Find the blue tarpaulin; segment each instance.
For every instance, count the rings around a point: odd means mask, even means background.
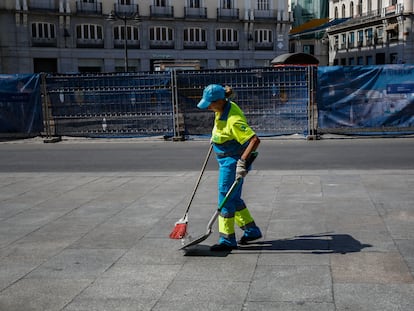
[[[317,96],[319,128],[342,128],[365,129],[374,128],[378,129],[385,128],[408,128],[414,126],[414,65],[387,65],[383,66],[344,66],[318,67],[318,83]]]
[[[12,133],[21,134],[38,135],[43,129],[43,124],[42,109],[40,91],[40,78],[39,74],[18,74],[14,75],[0,75],[0,133]]]

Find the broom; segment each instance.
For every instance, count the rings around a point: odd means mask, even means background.
[[[198,187],[206,167],[212,151],[212,146],[211,144],[199,175],[199,176],[193,191],[185,212],[183,217],[176,222],[174,227],[172,231],[169,236],[172,239],[180,239],[184,238],[187,232],[188,214],[190,207]]]

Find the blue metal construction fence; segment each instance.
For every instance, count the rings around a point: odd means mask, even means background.
[[[78,75],[48,75],[45,80],[48,99],[47,109],[54,125],[53,134],[59,136],[67,135],[72,136],[110,136],[114,137],[164,135],[173,133],[173,113],[171,85],[171,78],[169,73],[128,73],[124,74],[100,74]]]
[[[210,111],[202,111],[196,108],[205,86],[212,82],[232,86],[234,93],[233,100],[243,109],[250,124],[260,136],[296,134],[311,136],[321,133],[331,133],[367,135],[410,134],[414,132],[414,65],[403,65],[328,67],[300,66],[283,66],[272,68],[252,68],[228,70],[121,73],[73,74],[0,75],[0,135],[14,137],[43,135],[52,136],[117,137],[162,136],[183,139],[192,135],[210,135],[214,117]]]
[[[219,71],[196,71],[100,74],[80,75],[73,74],[57,75],[47,75],[44,80],[47,100],[45,107],[51,120],[49,133],[56,135],[103,137],[150,136],[159,135],[175,137],[184,137],[190,135],[209,135],[214,117],[211,112],[201,111],[196,107],[205,86],[211,83],[216,83],[232,86],[235,96],[231,99],[236,101],[245,112],[251,124],[260,135],[277,135],[308,132],[308,106],[312,81],[309,77],[314,68],[306,67],[285,67]]]

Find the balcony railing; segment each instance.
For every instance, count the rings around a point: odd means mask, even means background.
[[[114,4],[114,10],[116,14],[117,15],[121,17],[125,17],[127,18],[140,15],[139,14],[139,6],[134,4],[127,5],[121,4]]]
[[[183,45],[185,49],[206,49],[207,47],[207,42],[203,41],[196,41],[198,42],[190,41],[184,41],[184,43]]]
[[[89,14],[98,15],[102,15],[102,3],[98,2],[90,3],[84,2],[80,0],[78,0],[76,3],[76,9],[78,13]]]
[[[173,17],[174,13],[174,7],[172,6],[155,6],[151,5],[150,8],[150,13],[151,17]]]
[[[57,2],[56,1],[44,0],[31,0],[29,3],[29,10],[37,10],[46,11],[55,12],[59,11],[59,7]]]
[[[57,39],[55,38],[32,38],[32,46],[35,47],[56,47],[57,45]]]
[[[187,18],[198,18],[203,19],[207,18],[207,8],[203,7],[204,8],[193,8],[185,7],[184,10],[184,16]]]
[[[253,13],[254,13],[254,18],[255,20],[260,19],[268,20],[271,19],[276,19],[277,17],[277,10],[259,10],[255,9]]]
[[[254,44],[255,50],[273,50],[273,43],[271,42],[257,42]]]
[[[78,48],[103,48],[104,46],[104,40],[102,39],[77,39],[76,43]]]
[[[239,19],[239,9],[234,8],[232,9],[217,8],[217,18],[220,19]]]
[[[229,42],[221,41],[217,41],[216,44],[216,49],[222,49],[235,50],[239,48],[239,42],[235,42],[233,41]]]
[[[127,48],[134,49],[139,49],[140,47],[140,41],[138,40],[132,40],[128,39],[127,42]],[[115,39],[114,42],[114,48],[120,49],[121,48],[125,48],[125,40],[123,39]]]
[[[150,43],[150,48],[159,49],[173,49],[174,47],[174,41],[172,40],[167,40],[163,41],[159,40],[151,40]]]

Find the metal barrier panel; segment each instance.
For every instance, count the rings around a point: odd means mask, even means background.
[[[402,135],[414,133],[414,66],[410,64],[398,64],[394,65],[372,66],[340,66],[320,67],[318,71],[318,133],[326,133],[369,135],[392,135],[397,134]]]
[[[264,136],[294,134],[298,133],[308,135],[308,105],[312,88],[309,83],[314,80],[308,78],[315,68],[306,66],[287,66],[272,68],[252,68],[240,70],[233,70],[181,72],[177,74],[178,100],[179,111],[183,114],[186,134],[191,135],[210,135],[215,116],[209,111],[200,111],[196,106],[201,98],[204,87],[212,83],[232,86],[234,94],[232,100],[236,102],[244,112],[250,124],[259,135]]]
[[[47,93],[50,103],[51,114],[54,124],[54,134],[60,136],[67,135],[72,136],[109,137],[173,135],[174,131],[173,124],[173,111],[171,85],[171,74],[167,72],[150,73],[82,74],[48,75],[45,80]]]

